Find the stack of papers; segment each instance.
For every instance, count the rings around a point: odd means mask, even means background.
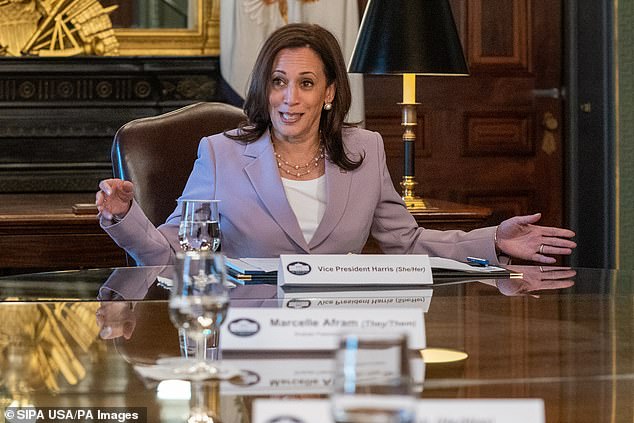
[[[508,277],[516,276],[507,269],[497,266],[490,265],[482,266],[476,266],[450,259],[438,257],[429,257],[432,273],[434,279],[458,278],[473,277],[485,278]]]
[[[225,262],[227,270],[227,278],[234,283],[245,284],[266,283],[273,284],[277,283],[277,272],[279,265],[279,258],[226,258]]]

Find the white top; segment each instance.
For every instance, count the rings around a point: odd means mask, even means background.
[[[292,180],[281,178],[288,201],[295,214],[306,241],[310,242],[324,214],[326,205],[326,179],[324,175],[313,180],[303,181]]]

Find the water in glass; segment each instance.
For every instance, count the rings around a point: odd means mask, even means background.
[[[170,293],[169,308],[170,319],[185,339],[194,341],[196,346],[195,365],[182,363],[181,371],[185,373],[206,372],[212,376],[219,372],[211,363],[206,363],[211,357],[206,356],[207,346],[212,344],[216,348],[220,348],[217,344],[217,335],[226,315],[229,303],[229,294],[225,282],[226,276],[223,256],[219,253],[214,253],[210,251],[186,251],[177,253],[175,265],[175,273],[174,284]],[[188,359],[189,353],[183,359]]]
[[[364,333],[342,335],[336,355],[334,390],[331,395],[331,407],[334,421],[338,423],[414,423],[416,419],[415,415],[416,403],[413,395],[406,335],[397,334],[379,334]]]
[[[219,223],[219,200],[182,200],[182,212],[178,235],[179,242],[183,250],[188,251],[217,251],[220,246],[221,238]]]

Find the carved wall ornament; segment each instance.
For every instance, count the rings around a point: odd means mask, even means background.
[[[21,406],[33,403],[31,399],[37,392],[58,393],[65,384],[76,385],[86,377],[85,363],[95,359],[101,346],[94,345],[99,333],[99,327],[95,322],[95,314],[99,306],[95,303],[14,304],[6,303],[0,311],[0,318],[7,323],[0,331],[0,364],[3,370],[3,376],[0,382],[0,404],[16,403]]]
[[[118,5],[105,8],[96,0],[0,0],[0,55],[9,56],[34,55],[41,56],[58,56],[93,55],[106,56],[117,55],[119,44],[115,35],[109,15]]]

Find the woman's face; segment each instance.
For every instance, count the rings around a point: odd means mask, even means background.
[[[269,112],[276,139],[291,142],[310,142],[318,138],[319,124],[322,108],[325,102],[332,102],[335,92],[334,84],[328,85],[322,61],[314,51],[307,47],[280,50],[274,61],[270,78],[269,93]]]

